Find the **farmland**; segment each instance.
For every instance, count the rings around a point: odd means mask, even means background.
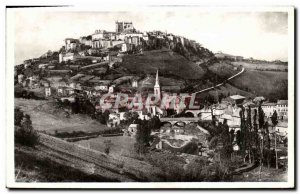
[[[30,115],[34,129],[39,131],[43,131],[49,134],[54,134],[55,131],[62,132],[85,131],[83,132],[98,132],[107,129],[107,126],[103,125],[96,121],[91,119],[88,115],[76,114],[72,114],[70,118],[66,118],[64,115],[64,110],[60,109],[56,107],[55,102],[40,100],[25,99],[19,98],[15,98],[15,106],[21,108],[25,113]]]
[[[105,137],[100,136],[96,138],[92,138],[88,140],[84,140],[76,142],[76,144],[78,144],[84,147],[88,147],[91,149],[96,150],[101,152],[105,152],[104,151],[106,145],[105,144],[106,141],[110,141],[110,153],[113,154],[127,156],[133,156],[134,158],[135,154],[134,147],[135,139],[127,136],[123,136]]]
[[[232,62],[232,64],[236,66],[240,66],[240,65],[248,69],[257,70],[270,70],[281,71],[285,71],[289,68],[288,67],[287,65],[271,63],[257,63],[241,62]]]

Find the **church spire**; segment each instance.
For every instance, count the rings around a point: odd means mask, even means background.
[[[156,76],[155,87],[160,87],[159,84],[158,70],[157,69]]]
[[[161,98],[161,94],[159,82],[158,71],[157,69],[156,78],[156,79],[154,87],[154,95],[158,97],[160,100]]]

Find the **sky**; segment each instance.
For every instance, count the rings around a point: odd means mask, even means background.
[[[20,64],[26,59],[37,57],[45,53],[49,50],[58,50],[63,44],[65,38],[76,38],[94,33],[96,29],[111,31],[115,31],[115,21],[132,21],[135,28],[141,31],[149,31],[156,30],[165,31],[191,39],[195,40],[205,47],[215,53],[219,51],[229,54],[268,60],[280,60],[287,61],[288,55],[288,14],[284,12],[214,12],[164,11],[160,10],[125,12],[84,12],[50,11],[40,11],[42,10],[33,11],[29,9],[18,9],[14,13],[14,22],[6,22],[10,25],[14,25],[15,64]]]

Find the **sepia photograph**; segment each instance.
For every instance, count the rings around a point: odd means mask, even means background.
[[[114,188],[177,189],[253,188],[290,189],[295,187],[295,151],[294,90],[295,86],[294,35],[294,7],[235,8],[225,7],[154,6],[150,7],[111,8],[75,7],[6,7],[6,103],[7,117],[6,130],[7,138],[6,179],[8,188]]]

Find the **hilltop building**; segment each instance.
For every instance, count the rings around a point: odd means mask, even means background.
[[[66,38],[65,41],[65,47],[66,51],[74,50],[78,47],[79,43],[79,40],[77,39],[70,38]]]
[[[117,33],[130,32],[134,32],[135,30],[133,26],[133,23],[132,22],[120,21],[122,22],[117,21],[115,22],[116,26],[116,31]]]
[[[69,52],[67,53],[60,53],[59,56],[59,63],[62,63],[63,61],[65,62],[69,61],[73,61],[81,57],[80,56],[78,53],[73,53]]]
[[[104,30],[96,30],[94,34],[92,36],[92,40],[97,40],[108,39],[109,37],[108,38],[108,33]]]

